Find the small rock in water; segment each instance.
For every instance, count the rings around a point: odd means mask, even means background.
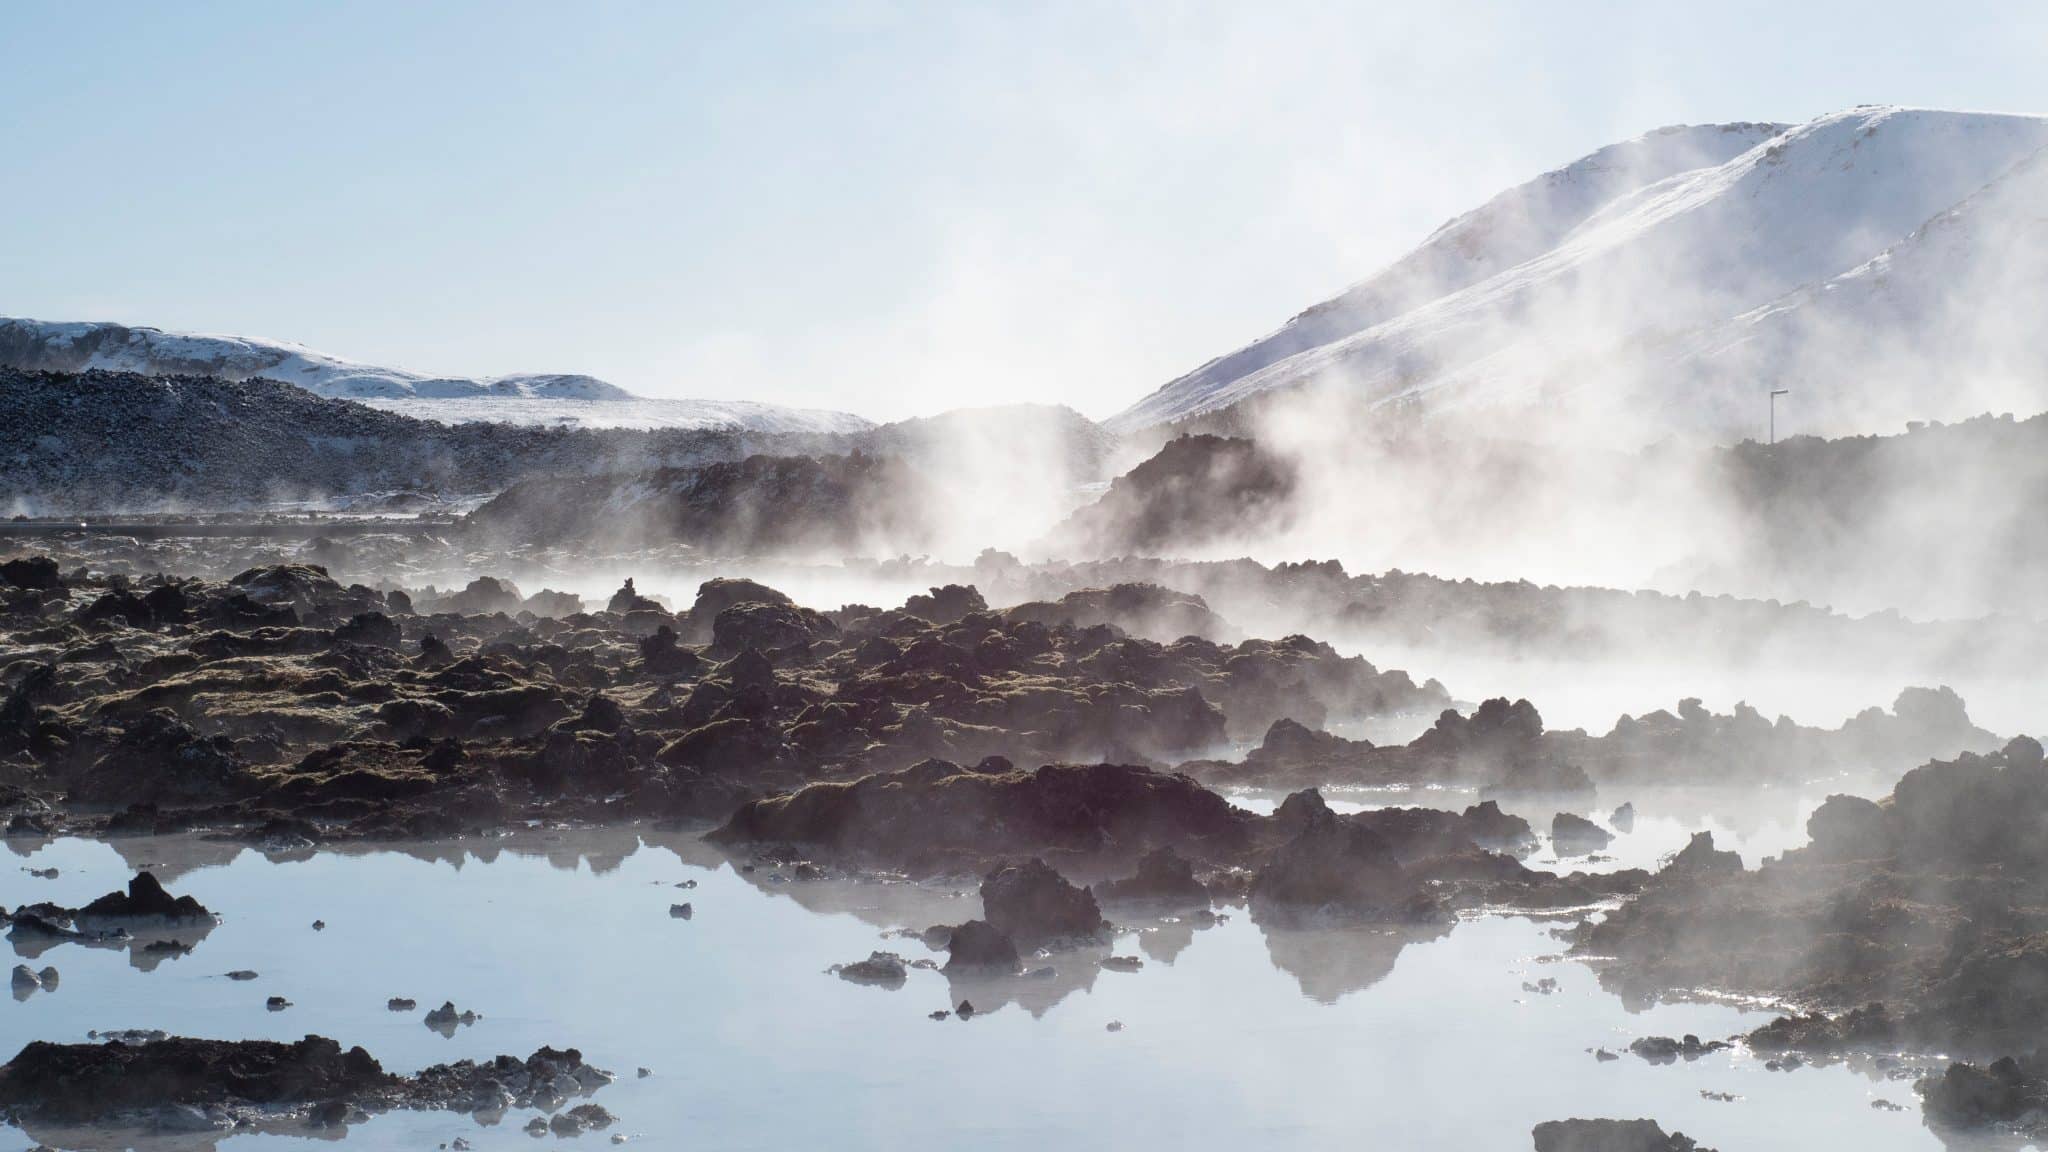
[[[54,867],[39,869],[31,868],[24,869],[33,877],[43,879],[57,879],[60,874],[59,869]]]
[[[1541,995],[1552,995],[1559,989],[1558,981],[1554,978],[1546,977],[1534,982],[1524,982],[1521,987],[1524,992]]]
[[[1112,1020],[1106,1024],[1106,1031],[1113,1033],[1120,1032],[1125,1028],[1121,1021]]]
[[[543,1137],[549,1133],[549,1123],[545,1118],[537,1116],[530,1119],[524,1126],[524,1131],[531,1136],[537,1138]]]
[[[930,1019],[937,1021],[948,1019],[953,1014],[948,1010],[936,1010],[928,1014]]]
[[[88,1038],[101,1041],[118,1041],[130,1045],[137,1045],[166,1039],[168,1034],[160,1030],[130,1029],[120,1029],[105,1031],[92,1030],[87,1033]]]
[[[408,1012],[416,1009],[417,1003],[414,999],[398,997],[387,999],[387,1010],[395,1012]]]
[[[473,1146],[466,1138],[458,1136],[448,1144],[448,1148],[453,1152],[470,1152]]]
[[[1714,1091],[1702,1089],[1699,1094],[1702,1099],[1717,1102],[1735,1102],[1741,1098],[1732,1093]]]
[[[1144,966],[1142,958],[1134,956],[1110,956],[1101,960],[1100,965],[1103,969],[1120,972],[1136,972]]]
[[[1870,1107],[1877,1110],[1893,1112],[1900,1112],[1904,1110],[1903,1106],[1882,1098],[1870,1101]]]
[[[901,956],[891,952],[875,951],[865,960],[833,966],[830,971],[848,982],[893,988],[900,988],[907,980],[907,966]]]
[[[55,991],[60,983],[60,974],[54,966],[46,966],[37,974],[42,986],[45,991]]]
[[[963,999],[954,1010],[956,1015],[963,1020],[971,1018],[975,1014],[975,1009],[970,1001]]]
[[[445,1001],[442,1006],[427,1013],[423,1021],[427,1027],[440,1033],[446,1037],[452,1037],[457,1027],[473,1025],[480,1017],[475,1012],[468,1010],[458,1011],[451,1001]]]
[[[1709,1053],[1727,1049],[1731,1046],[1723,1041],[1702,1042],[1696,1035],[1688,1034],[1679,1039],[1668,1037],[1645,1037],[1632,1042],[1628,1048],[1631,1052],[1652,1064],[1671,1064],[1681,1057],[1689,1062]]]
[[[675,884],[674,887],[681,889],[695,889],[698,882],[694,879],[686,879]]]
[[[644,1079],[651,1076],[651,1070],[643,1066],[636,1069],[637,1078]]]
[[[266,1004],[267,1011],[279,1012],[291,1007],[293,1003],[281,995],[268,997]]]
[[[315,919],[311,926],[314,931],[324,931],[326,925],[324,920]]]
[[[12,987],[17,997],[24,997],[28,993],[42,989],[42,984],[38,974],[23,964],[18,964],[12,969],[11,980]]]
[[[693,907],[691,903],[686,902],[671,905],[669,911],[670,918],[688,920],[693,918]]]
[[[234,970],[225,974],[226,978],[236,981],[248,981],[257,979],[259,974],[253,970]]]
[[[1610,817],[1609,823],[1618,832],[1626,834],[1632,832],[1635,815],[1635,811],[1631,802],[1625,802],[1614,810]]]
[[[1606,1062],[1617,1061],[1621,1058],[1616,1054],[1602,1047],[1595,1050],[1594,1054],[1597,1062]]]

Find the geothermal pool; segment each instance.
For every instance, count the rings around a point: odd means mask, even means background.
[[[192,952],[142,970],[126,950],[57,946],[33,961],[60,968],[60,988],[0,1004],[5,1054],[30,1039],[84,1041],[89,1029],[152,1028],[199,1037],[295,1039],[310,1032],[365,1046],[391,1070],[568,1045],[620,1077],[594,1097],[620,1119],[610,1131],[545,1144],[710,1149],[873,1148],[1526,1149],[1537,1121],[1574,1116],[1651,1117],[1724,1152],[1828,1148],[1938,1149],[1910,1086],[1866,1062],[1775,1072],[1741,1049],[1659,1067],[1625,1053],[1629,1040],[1648,1035],[1730,1036],[1767,1018],[1723,1003],[1627,1006],[1561,952],[1550,922],[1480,915],[1433,939],[1362,930],[1266,934],[1235,907],[1215,926],[1152,923],[1117,937],[1113,952],[1144,958],[1136,973],[1099,969],[1099,952],[1041,958],[1053,976],[957,986],[938,971],[913,970],[900,990],[853,985],[825,971],[879,949],[942,960],[916,939],[883,934],[977,915],[979,899],[930,886],[747,874],[691,834],[625,830],[523,832],[497,839],[279,857],[193,838],[10,842],[0,900],[82,902],[121,885],[141,865],[222,915]],[[1617,864],[1672,849],[1700,825],[1754,861],[1800,835],[1807,799],[1791,797],[1788,821],[1645,812],[1614,848]],[[350,1127],[350,1147],[430,1149],[462,1137],[477,1149],[535,1147],[517,1110],[490,1128],[462,1114],[396,1112]],[[277,1135],[153,1136],[27,1132],[60,1148],[301,1148],[304,1138]],[[423,1025],[423,1013],[446,999],[483,1017],[445,1037]],[[971,1020],[928,1018],[965,996],[981,1010]],[[417,1011],[391,1013],[387,998],[413,997]],[[691,920],[669,917],[677,900],[692,902]],[[272,994],[294,1002],[282,1013],[265,1010]],[[27,868],[59,868],[56,880],[30,877]],[[1549,976],[1554,995],[1523,990]]]

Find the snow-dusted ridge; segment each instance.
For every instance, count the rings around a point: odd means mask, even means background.
[[[1369,403],[1417,401],[1427,409],[1512,407],[1594,389],[1609,395],[1641,389],[1661,420],[1695,427],[1753,409],[1754,379],[1697,369],[1674,373],[1673,353],[1740,343],[1740,337],[1704,335],[1789,295],[1849,273],[1989,186],[2048,146],[2048,118],[1879,107],[1851,109],[1781,132],[1772,124],[1663,130],[1598,153],[1507,193],[1447,226],[1387,270],[1266,338],[1170,383],[1107,423],[1122,432],[1218,412],[1258,395],[1305,384],[1326,384]],[[1851,388],[1848,376],[1820,380],[1807,376],[1812,388]],[[2040,297],[1999,305],[2039,313]],[[1853,321],[1830,328],[1853,342]]]
[[[0,367],[71,372],[99,369],[152,376],[205,375],[236,381],[261,377],[291,384],[324,397],[360,401],[401,414],[448,423],[479,421],[637,428],[734,429],[763,432],[851,433],[873,426],[870,421],[850,414],[745,401],[645,399],[595,377],[572,374],[517,374],[493,377],[441,377],[345,360],[293,343],[230,335],[172,333],[155,328],[91,322],[57,322],[0,318]]]

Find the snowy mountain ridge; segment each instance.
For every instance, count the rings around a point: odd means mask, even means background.
[[[174,333],[154,328],[95,322],[47,322],[23,318],[0,318],[0,367],[34,371],[115,371],[150,376],[203,375],[234,381],[263,378],[291,384],[326,398],[355,400],[401,414],[446,423],[489,421],[520,424],[806,433],[852,433],[872,427],[872,422],[846,413],[792,408],[759,402],[645,398],[588,375],[531,373],[489,377],[440,377],[346,360],[293,343],[230,335]]]
[[[1424,410],[1507,409],[1582,395],[1639,400],[1666,421],[1719,432],[1728,419],[1752,420],[1754,381],[1699,365],[1711,331],[1794,293],[1849,273],[1999,180],[2048,145],[2048,118],[1884,108],[1853,108],[1779,133],[1772,124],[1669,131],[1631,141],[1653,159],[1593,189],[1585,180],[1605,151],[1512,191],[1443,229],[1386,272],[1300,317],[1279,332],[1174,381],[1107,422],[1122,433],[1222,411],[1255,396],[1304,385],[1323,385],[1352,401],[1416,404]],[[1510,210],[1559,184],[1584,189],[1572,207],[1496,242],[1466,222]],[[1389,313],[1350,306],[1361,294],[1395,296],[1373,286],[1389,281],[1447,289]],[[1468,279],[1416,277],[1407,269],[1442,264],[1473,242],[1480,248]],[[1854,390],[1851,377],[1809,378],[1809,388]],[[1820,395],[1822,406],[1848,413],[1855,397]],[[1341,317],[1308,332],[1307,317]],[[1715,161],[1711,141],[1734,153]],[[2007,215],[2024,199],[2008,196]]]

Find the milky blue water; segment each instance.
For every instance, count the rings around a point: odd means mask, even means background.
[[[724,1149],[871,1148],[1526,1149],[1536,1121],[1572,1116],[1653,1117],[1725,1152],[1820,1148],[1937,1149],[1909,1085],[1864,1065],[1772,1072],[1740,1051],[1665,1067],[1590,1055],[1647,1034],[1731,1035],[1764,1019],[1723,1004],[1676,1004],[1632,1013],[1580,964],[1559,960],[1551,924],[1488,916],[1429,940],[1375,932],[1264,933],[1237,908],[1212,927],[1158,923],[1118,937],[1113,951],[1145,959],[1140,972],[1104,971],[1082,953],[1042,959],[1056,974],[997,986],[954,986],[938,971],[914,970],[901,990],[855,986],[825,972],[879,948],[931,957],[920,942],[882,934],[975,916],[976,897],[908,884],[786,881],[764,872],[743,873],[690,835],[614,830],[523,834],[502,841],[269,860],[256,852],[187,838],[106,843],[64,839],[0,856],[0,900],[81,902],[122,884],[142,864],[222,915],[191,954],[142,970],[126,951],[57,947],[34,961],[60,968],[59,989],[0,1003],[0,1049],[39,1039],[83,1041],[89,1029],[146,1028],[221,1038],[332,1036],[406,1072],[434,1062],[571,1045],[621,1077],[595,1097],[621,1119],[612,1132],[534,1142],[516,1111],[494,1128],[461,1114],[393,1113],[352,1127],[349,1147],[429,1149],[462,1136],[478,1149],[605,1145],[615,1132],[641,1147]],[[447,999],[483,1018],[447,1038],[423,1026],[423,1012]],[[233,1135],[218,1145],[235,1151],[305,1147],[302,1137]],[[983,1011],[970,1020],[927,1018],[967,996]],[[126,1147],[133,1141],[65,1136],[61,1147]],[[1547,976],[1560,984],[1552,996],[1522,989]],[[387,1011],[392,996],[416,998],[416,1012]],[[29,867],[59,867],[57,880],[30,878]],[[143,1147],[205,1148],[191,1137]],[[692,902],[691,920],[668,915],[677,900]],[[271,994],[294,1002],[282,1013],[264,1009]],[[225,980],[232,969],[256,969],[256,981]]]

